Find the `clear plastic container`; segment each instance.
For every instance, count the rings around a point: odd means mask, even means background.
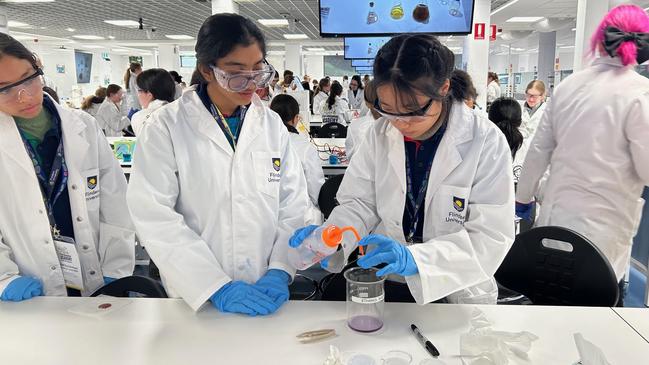
[[[344,275],[346,279],[347,294],[346,298],[347,316],[347,322],[349,327],[354,330],[360,332],[375,332],[383,327],[384,311],[384,282],[385,278],[380,278],[376,276],[377,269],[373,268],[365,269],[358,267],[346,271]]]
[[[290,248],[288,255],[290,264],[299,270],[304,270],[334,253],[342,242],[344,232],[349,231],[353,232],[357,240],[361,240],[356,230],[350,226],[341,228],[333,225],[323,227],[319,227],[303,241],[301,245],[296,248]]]

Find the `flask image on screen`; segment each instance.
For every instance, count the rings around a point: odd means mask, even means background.
[[[371,55],[373,51],[373,48],[372,43],[369,43],[368,48],[368,55]]]
[[[367,17],[367,25],[372,24],[378,21],[378,17],[375,11],[374,10],[374,2],[370,2],[369,5],[369,11]]]
[[[395,1],[395,2],[391,9],[390,14],[393,20],[398,20],[402,19],[404,15],[404,11],[402,6],[401,1]]]
[[[414,20],[420,23],[422,23],[427,24],[429,20],[430,16],[430,12],[427,3],[428,2],[424,0],[417,4],[413,11],[412,15]]]

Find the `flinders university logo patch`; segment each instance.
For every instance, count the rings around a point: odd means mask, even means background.
[[[97,176],[89,176],[91,177],[87,177],[87,186],[89,190],[94,190],[97,186]]]
[[[459,198],[454,196],[453,199],[453,207],[454,207],[456,211],[461,212],[465,209],[465,199]]]
[[[278,172],[280,171],[281,166],[281,162],[280,158],[272,158],[272,162],[274,170]]]

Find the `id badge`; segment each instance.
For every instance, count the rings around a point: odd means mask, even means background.
[[[59,236],[53,239],[63,274],[66,286],[73,289],[83,290],[83,284],[81,267],[78,253],[73,238]]]

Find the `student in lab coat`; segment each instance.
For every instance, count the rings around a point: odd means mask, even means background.
[[[28,49],[9,35],[0,34],[0,170],[5,172],[0,180],[0,301],[19,301],[40,295],[54,296],[81,295],[87,296],[109,281],[132,274],[134,266],[134,232],[126,204],[126,182],[125,177],[106,140],[92,117],[85,112],[62,108],[42,92],[42,72]]]
[[[649,17],[642,8],[632,5],[621,5],[611,10],[603,19],[592,38],[591,52],[598,55],[589,67],[572,75],[557,86],[541,120],[526,158],[517,191],[517,215],[528,220],[533,206],[534,194],[541,179],[549,165],[549,177],[544,188],[543,205],[536,226],[561,226],[574,230],[588,238],[600,249],[610,262],[618,279],[622,282],[629,262],[632,240],[636,234],[644,201],[640,198],[644,186],[649,184],[649,80],[634,71],[634,66],[648,60]]]
[[[96,114],[106,97],[106,87],[99,87],[95,92],[95,94],[89,96],[84,99],[81,105],[81,110],[89,114],[95,118]]]
[[[137,77],[142,71],[142,67],[140,63],[135,62],[131,62],[125,73],[124,78],[124,84],[126,88],[126,104],[127,114],[129,110],[139,110],[142,108],[139,102],[137,95],[137,88],[136,81]]]
[[[334,82],[331,87],[329,97],[321,104],[320,113],[324,116],[337,117],[337,123],[344,125],[348,124],[347,123],[346,113],[349,109],[348,102],[341,98],[343,88],[340,83]],[[325,123],[325,119],[323,117],[323,124]]]
[[[317,115],[321,114],[322,105],[326,100],[329,96],[329,94],[331,87],[331,81],[327,78],[322,78],[319,83],[318,89],[315,93],[313,103],[313,112]]]
[[[523,143],[514,160],[515,178],[516,182],[520,178],[520,174],[526,156],[537,129],[545,110],[547,104],[545,102],[546,93],[545,84],[540,80],[533,80],[528,84],[525,92],[526,100],[522,107],[522,123],[520,130],[524,138]]]
[[[517,100],[512,98],[502,97],[495,100],[492,104],[489,113],[489,118],[501,131],[505,136],[510,147],[512,158],[514,159],[523,144],[523,135],[519,129],[522,123],[521,114],[521,107]]]
[[[163,106],[174,101],[176,97],[177,85],[170,73],[163,69],[153,68],[142,72],[137,79],[138,96],[140,104],[144,109],[139,111],[133,115],[131,122],[133,130],[136,136],[140,135],[143,128],[150,120],[151,114]]]
[[[111,83],[107,88],[107,95],[102,104],[99,108],[95,117],[100,127],[104,132],[107,137],[121,137],[123,129],[130,125],[130,121],[127,116],[126,104],[124,98],[124,93],[120,86]]]
[[[372,87],[376,89],[375,108],[382,116],[370,130],[364,145],[356,152],[337,194],[338,205],[325,224],[355,227],[363,237],[359,245],[371,245],[368,254],[358,260],[359,266],[367,268],[383,263],[389,264],[377,273],[381,276],[389,275],[386,284],[386,300],[403,300],[410,295],[419,305],[444,298],[455,303],[496,303],[497,287],[493,276],[514,240],[514,198],[510,150],[504,136],[491,122],[478,116],[455,96],[449,93],[449,83],[454,63],[454,54],[431,35],[401,35],[393,38],[383,46],[376,57]],[[346,239],[341,250],[329,257],[324,264],[332,272],[340,271],[347,257],[358,245],[352,240]],[[288,243],[295,248],[317,227],[309,226],[297,231]],[[422,64],[413,64],[412,59],[422,60]]]
[[[299,114],[299,103],[291,96],[286,94],[282,94],[275,97],[270,104],[270,109],[274,111],[279,115],[290,134],[291,145],[299,157],[302,165],[307,184],[308,193],[311,203],[311,208],[307,215],[307,221],[321,223],[322,219],[321,214],[318,208],[318,198],[321,188],[325,181],[321,160],[317,150],[306,135],[301,135],[296,128],[301,118]]]
[[[352,109],[361,110],[363,106],[364,102],[364,88],[361,79],[359,75],[354,75],[351,80],[348,92],[348,96],[349,108]]]
[[[455,69],[452,74],[451,81],[451,90],[459,99],[463,100],[466,105],[481,117],[488,118],[487,114],[476,102],[478,94],[471,77],[467,72],[459,69]]]
[[[488,75],[487,98],[487,107],[489,107],[491,103],[501,96],[502,92],[499,82],[498,75],[494,72],[489,72]]]
[[[367,88],[364,88],[364,104],[362,110],[367,111],[359,118],[351,120],[348,126],[347,132],[347,136],[345,140],[345,153],[348,160],[351,161],[351,159],[357,150],[365,140],[369,131],[376,119],[380,119],[380,114],[377,113],[373,106],[373,101],[376,100],[376,95],[370,81]]]
[[[278,115],[263,105],[255,93],[255,89],[269,85],[275,71],[265,60],[265,41],[261,31],[251,20],[235,14],[217,14],[208,18],[200,28],[195,49],[199,69],[205,82],[184,92],[181,98],[157,111],[139,137],[128,193],[129,204],[138,234],[159,269],[165,286],[171,296],[181,297],[196,311],[209,300],[219,311],[261,315],[275,312],[289,297],[288,284],[295,271],[288,263],[287,242],[292,232],[302,224],[308,204],[307,186],[299,159],[291,146],[289,134]]]

